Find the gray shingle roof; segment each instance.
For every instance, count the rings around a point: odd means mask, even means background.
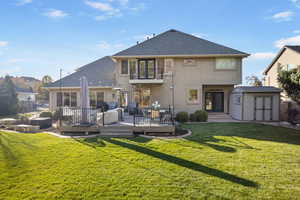
[[[300,46],[292,46],[288,45],[285,47],[287,47],[299,53],[300,53]]]
[[[160,55],[233,55],[248,56],[249,54],[227,47],[205,40],[176,30],[171,29],[154,37],[120,52],[115,54],[114,56],[127,56]]]
[[[89,86],[92,87],[112,87],[114,84],[114,77],[115,63],[110,56],[106,56],[91,63],[83,66],[78,69],[77,71],[63,78],[62,79],[62,87],[80,87],[80,78],[84,76],[87,78]],[[60,80],[57,81],[48,85],[47,88],[60,87]]]
[[[251,93],[256,93],[273,92],[280,92],[283,91],[279,88],[278,88],[271,86],[262,86],[258,87],[250,86],[239,86],[241,87],[237,87],[232,91],[234,92]]]
[[[28,88],[24,88],[16,87],[16,92],[29,93],[35,93],[31,90],[33,89]]]

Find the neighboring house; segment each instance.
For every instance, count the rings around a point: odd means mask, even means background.
[[[118,101],[125,106],[129,103],[136,102],[141,107],[149,107],[153,102],[158,101],[161,106],[166,108],[174,104],[175,112],[181,111],[194,112],[195,110],[204,109],[208,111],[222,112],[229,113],[229,96],[235,85],[241,84],[242,80],[242,59],[250,55],[249,54],[227,47],[175,30],[170,30],[165,32],[116,54],[111,57],[106,57],[80,68],[74,73],[48,86],[50,93],[50,106],[52,110],[59,106],[78,106],[79,100],[79,89],[80,77],[87,76],[91,90],[91,105],[96,107],[98,100],[109,101]],[[63,95],[63,102],[61,102],[59,95]]]
[[[21,88],[17,87],[16,89],[17,97],[19,102],[34,102],[36,101],[36,97],[37,93],[32,92],[32,90],[28,88]]]
[[[269,86],[280,87],[278,82],[277,80],[278,72],[280,69],[291,70],[297,68],[300,70],[300,46],[284,46],[276,56],[270,64],[263,73],[265,76],[264,84],[265,86]],[[285,94],[282,94],[283,98],[283,100],[288,100],[288,99]]]

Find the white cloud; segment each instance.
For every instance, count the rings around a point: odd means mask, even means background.
[[[101,41],[98,45],[97,43],[97,47],[102,49],[105,50],[116,50],[123,49],[126,45],[120,43],[114,44],[109,43],[106,41]]]
[[[250,55],[249,59],[258,60],[271,59],[275,57],[276,55],[275,53],[271,52],[259,52],[251,54],[251,57]]]
[[[136,6],[128,8],[132,11],[137,12],[145,9],[146,7],[147,6],[143,3],[140,3],[136,5]]]
[[[272,18],[273,19],[277,21],[290,21],[294,15],[294,12],[290,11],[283,11],[285,12],[280,12],[273,15]]]
[[[143,35],[139,35],[133,36],[133,39],[136,40],[141,41],[149,39],[153,37],[153,35],[147,34],[141,34]]]
[[[300,45],[300,35],[297,35],[293,37],[283,38],[276,41],[275,41],[274,45],[278,48],[282,48],[285,45]]]
[[[202,38],[207,37],[207,34],[201,33],[192,33],[192,35],[194,35],[196,37]]]
[[[295,30],[292,32],[296,34],[300,33],[300,30]]]
[[[85,4],[95,9],[105,12],[115,12],[119,9],[117,9],[113,7],[108,3],[104,3],[92,1],[85,1]]]
[[[52,18],[63,18],[69,15],[69,14],[61,10],[53,9],[51,9],[47,12],[43,14],[46,16]]]
[[[0,47],[4,47],[8,45],[8,42],[6,41],[0,41]]]
[[[1,66],[0,72],[0,76],[4,76],[10,74],[17,73],[15,72],[20,72],[21,70],[21,68],[19,67],[12,67],[2,68]]]
[[[300,8],[300,0],[289,0],[298,8]]]
[[[33,2],[33,0],[20,0],[15,4],[18,6],[22,6],[26,4],[29,4]]]

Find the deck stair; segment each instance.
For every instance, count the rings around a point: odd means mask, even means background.
[[[105,127],[100,127],[100,135],[103,136],[119,136],[121,137],[134,136],[132,126],[103,126]]]

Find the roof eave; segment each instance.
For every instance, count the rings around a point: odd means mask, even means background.
[[[41,88],[48,89],[79,89],[82,87],[76,86],[70,87],[72,86],[67,87],[61,86],[63,87],[43,87]],[[114,87],[112,86],[90,86],[87,88],[92,89],[99,89],[97,88],[102,89],[109,89]]]

